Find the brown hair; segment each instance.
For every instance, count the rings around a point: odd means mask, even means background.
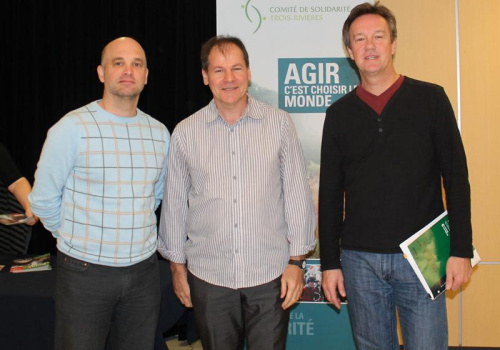
[[[230,36],[219,35],[213,37],[203,44],[201,51],[201,61],[203,71],[208,71],[209,60],[208,58],[211,51],[216,46],[223,54],[228,46],[232,44],[236,45],[242,52],[246,66],[249,67],[249,56],[247,51],[244,45],[240,39],[236,37]]]
[[[365,3],[358,5],[352,9],[348,17],[344,23],[342,31],[343,39],[344,44],[346,48],[350,48],[350,28],[353,22],[359,17],[368,14],[373,14],[378,15],[384,18],[387,22],[389,26],[390,31],[391,41],[392,43],[397,38],[397,34],[396,19],[393,13],[386,7],[382,5],[381,6],[378,0],[375,4]]]

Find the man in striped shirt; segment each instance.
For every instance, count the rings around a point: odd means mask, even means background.
[[[159,252],[171,262],[175,292],[183,304],[194,308],[195,316],[204,349],[242,349],[244,342],[252,349],[285,349],[289,313],[289,309],[300,297],[303,282],[302,259],[314,246],[315,215],[301,147],[290,116],[285,112],[258,101],[247,94],[250,77],[248,54],[242,42],[234,37],[219,36],[211,39],[202,46],[201,56],[203,81],[212,90],[213,98],[210,104],[180,123],[173,133],[159,235]]]
[[[99,78],[104,85],[103,98],[69,113],[49,130],[35,176],[34,188],[29,197],[33,211],[57,239],[58,259],[56,290],[56,317],[55,344],[57,350],[77,350],[103,349],[109,333],[113,349],[127,349],[146,350],[153,348],[160,303],[159,273],[157,255],[157,223],[155,211],[162,198],[169,140],[169,134],[165,126],[137,108],[140,93],[147,82],[148,72],[144,49],[132,38],[119,38],[108,44],[102,52],[101,64],[97,68]]]

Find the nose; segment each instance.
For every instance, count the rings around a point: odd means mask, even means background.
[[[132,65],[128,64],[124,64],[123,69],[123,73],[127,75],[132,75],[133,73],[133,69]]]
[[[229,70],[226,70],[225,75],[224,77],[226,81],[233,81],[234,79],[234,74],[231,69],[227,69]]]
[[[371,38],[367,38],[366,41],[366,45],[364,46],[370,48],[374,47],[374,42]]]

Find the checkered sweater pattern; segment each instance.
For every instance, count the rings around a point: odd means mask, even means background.
[[[155,253],[157,244],[157,226],[155,211],[162,198],[167,155],[169,143],[169,133],[164,125],[139,110],[135,117],[118,117],[102,109],[97,101],[69,113],[50,129],[42,153],[35,176],[35,184],[30,199],[35,214],[39,216],[43,224],[56,237],[59,250],[78,259],[109,266],[128,266],[143,260]]]

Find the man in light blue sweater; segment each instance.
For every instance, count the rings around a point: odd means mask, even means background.
[[[162,198],[169,138],[169,133],[165,126],[137,108],[140,94],[147,82],[148,72],[145,53],[139,43],[130,38],[119,38],[109,43],[102,52],[101,63],[97,69],[98,77],[104,85],[103,98],[67,114],[49,130],[37,168],[33,190],[29,197],[33,211],[57,239],[58,257],[56,292],[56,349],[72,350],[77,349],[87,350],[104,349],[108,333],[114,349],[128,349],[145,350],[153,348],[160,298],[158,263],[156,254],[157,242],[157,229],[155,211]]]

